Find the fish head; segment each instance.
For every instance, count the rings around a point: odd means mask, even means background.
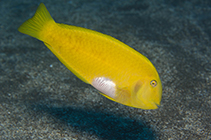
[[[133,107],[144,109],[157,109],[160,104],[162,93],[162,86],[161,81],[159,77],[159,76],[154,77],[154,76],[152,77],[145,77],[142,79],[137,81],[134,86],[133,88],[132,101],[131,103]]]

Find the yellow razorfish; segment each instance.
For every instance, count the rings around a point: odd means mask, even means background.
[[[38,8],[34,16],[25,22],[17,29],[22,33],[29,35],[42,41],[70,71],[74,73],[79,78],[86,83],[90,84],[98,90],[99,90],[101,94],[110,99],[119,103],[136,108],[147,109],[156,109],[160,104],[162,93],[162,85],[158,74],[152,63],[144,56],[127,45],[112,37],[92,30],[74,26],[56,23],[53,19],[43,3],[41,3]]]

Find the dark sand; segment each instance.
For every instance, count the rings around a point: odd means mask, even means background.
[[[37,1],[31,0],[0,0],[0,50],[0,140],[23,139],[51,139],[74,140],[139,140],[146,139],[159,140],[157,139],[168,140],[186,139],[193,140],[207,140],[211,139],[211,44],[210,40],[211,36],[211,1],[207,0],[203,2],[199,0],[186,1],[160,0],[123,0],[63,0],[64,1],[50,0]],[[62,64],[58,60],[43,43],[33,38],[18,32],[17,29],[23,22],[33,16],[40,2],[44,3],[50,12],[52,16],[57,22],[75,25],[99,31],[103,33],[108,34],[124,42],[149,58],[156,67],[161,78],[163,86],[163,93],[161,105],[158,110],[144,110],[128,107],[111,101],[103,97],[92,87],[84,83],[76,77]]]

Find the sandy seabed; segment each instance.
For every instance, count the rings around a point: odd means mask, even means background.
[[[45,0],[42,1],[50,12],[55,21],[59,22],[83,27],[95,30],[112,36],[122,41],[141,53],[148,57],[157,69],[162,81],[163,87],[163,92],[161,106],[156,110],[142,110],[129,107],[113,102],[102,96],[92,87],[82,82],[69,71],[47,48],[43,43],[33,38],[18,32],[17,29],[24,21],[32,17],[41,1],[25,0],[2,0],[0,3],[0,74],[0,139],[23,139],[51,139],[74,140],[140,140],[146,139],[155,140],[163,139],[176,140],[176,139],[207,140],[211,139],[211,44],[210,40],[211,36],[211,1],[192,0],[188,1],[158,0],[145,0],[141,1],[137,0],[122,0],[118,1],[108,0],[67,0],[61,1],[53,0],[49,1]]]

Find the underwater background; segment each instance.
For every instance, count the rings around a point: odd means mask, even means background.
[[[59,0],[36,0],[0,0],[0,50],[0,139],[10,140],[11,139],[50,139],[73,140],[139,140],[146,139],[153,140],[196,139],[207,140],[211,139],[211,24],[211,0]],[[122,41],[149,58],[156,68],[162,81],[163,88],[163,92],[161,104],[159,108],[155,110],[144,110],[128,107],[109,100],[99,94],[97,90],[81,81],[62,64],[41,41],[20,33],[17,30],[22,23],[33,16],[38,6],[42,1],[45,5],[56,22],[74,25],[98,31],[112,36]]]

